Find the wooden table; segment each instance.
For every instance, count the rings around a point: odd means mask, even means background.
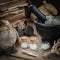
[[[29,23],[32,27],[33,25],[34,31],[34,33],[38,39],[38,47],[36,51],[30,51],[29,49],[25,49],[26,52],[27,50],[31,52],[32,52],[32,53],[37,55],[37,57],[30,56],[26,54],[22,54],[22,50],[19,46],[18,51],[18,52],[13,54],[9,56],[2,56],[1,55],[0,60],[60,60],[60,56],[58,56],[54,54],[53,54],[50,56],[45,58],[41,56],[45,53],[40,49],[41,43],[41,38],[38,34],[36,30],[36,26],[35,28],[34,24]],[[45,52],[47,52],[46,50]]]

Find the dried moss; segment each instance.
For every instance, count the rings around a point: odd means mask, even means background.
[[[45,24],[56,25],[60,25],[60,18],[58,17],[54,17],[56,16],[48,15],[50,16],[46,16],[47,21],[46,19]]]

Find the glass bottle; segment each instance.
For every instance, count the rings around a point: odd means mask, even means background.
[[[22,38],[21,36],[21,48],[25,48],[23,49],[28,48],[28,42],[27,41],[28,37],[27,36],[23,36]]]
[[[36,37],[31,37],[30,40],[29,48],[32,50],[36,50],[37,48]]]

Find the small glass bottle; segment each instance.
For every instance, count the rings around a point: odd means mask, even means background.
[[[22,38],[21,36],[21,48],[25,48],[23,49],[28,48],[27,36],[23,36]]]
[[[37,37],[31,37],[30,40],[29,48],[32,50],[36,50],[37,49],[36,38]]]
[[[49,42],[45,41],[46,42],[42,43],[41,48],[43,50],[47,50],[51,47],[50,46]]]

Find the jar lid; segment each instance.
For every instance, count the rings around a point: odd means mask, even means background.
[[[31,37],[30,40],[32,43],[36,42],[37,37],[36,39],[36,37]]]
[[[27,41],[28,36],[27,38],[27,36],[22,36],[21,39],[23,42]]]

